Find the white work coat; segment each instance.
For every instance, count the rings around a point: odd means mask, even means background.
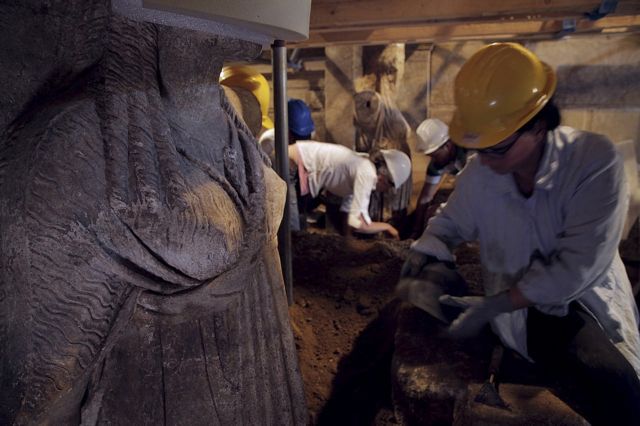
[[[301,162],[308,174],[309,191],[314,198],[324,189],[343,198],[341,210],[349,214],[348,224],[356,229],[361,226],[360,214],[366,223],[370,224],[371,220],[368,212],[371,194],[375,189],[377,181],[377,173],[374,165],[369,159],[358,154],[354,151],[341,145],[328,143],[309,141],[296,141]]]
[[[569,303],[575,300],[594,316],[609,337],[640,375],[640,341],[638,333],[638,314],[628,277],[618,252],[618,246],[628,203],[622,160],[612,144],[603,136],[560,126],[548,135],[542,159],[536,176],[533,194],[528,199],[521,195],[511,174],[499,175],[481,164],[477,156],[472,157],[466,167],[458,176],[456,186],[448,201],[430,221],[423,235],[411,246],[415,250],[435,256],[442,260],[454,260],[450,250],[463,241],[479,240],[485,291],[486,295],[493,295],[515,286],[544,313],[560,316],[566,315]],[[501,315],[492,320],[492,327],[505,344],[528,358],[526,332],[526,308]]]

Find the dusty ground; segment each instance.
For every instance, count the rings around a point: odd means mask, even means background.
[[[369,347],[380,344],[380,334],[383,341],[392,345],[393,334],[384,334],[396,326],[386,322],[396,307],[393,294],[400,270],[412,240],[396,241],[379,237],[364,239],[346,239],[329,230],[310,227],[307,231],[294,234],[292,238],[293,256],[294,304],[289,308],[305,389],[311,424],[318,424],[319,416],[329,400],[331,411],[346,410],[352,402],[346,401],[342,392],[353,383],[355,364],[367,363],[374,375],[387,376],[385,371],[374,371],[378,368],[386,368],[389,354],[384,352],[387,348]],[[389,384],[373,376],[369,382],[356,376],[356,386],[368,386],[379,389],[355,390],[365,395],[363,405],[372,405],[371,410],[378,413],[374,421],[375,425],[393,425],[397,423],[388,399]],[[467,265],[476,262],[473,252],[466,250],[459,257],[461,272],[468,280],[474,281],[474,273],[469,273]],[[454,185],[447,180],[435,198],[437,203],[445,202]],[[324,417],[320,416],[321,424],[336,424],[336,418],[325,410]],[[337,374],[341,389],[332,393],[332,384]],[[361,425],[369,412],[354,414]],[[356,370],[355,375],[369,373]],[[385,314],[380,318],[379,314],[383,309]]]
[[[365,240],[347,240],[340,236],[324,233],[302,232],[293,237],[294,304],[290,307],[290,311],[311,420],[315,424],[319,412],[331,395],[331,383],[338,370],[338,361],[351,351],[355,338],[378,313],[383,306],[392,299],[392,295],[409,241],[399,242],[379,239]],[[392,414],[383,412],[380,424],[393,423]]]

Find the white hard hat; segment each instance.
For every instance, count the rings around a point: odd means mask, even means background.
[[[411,173],[411,161],[408,155],[398,150],[392,149],[387,150],[381,150],[384,160],[393,180],[395,188],[398,189],[409,177]]]
[[[258,141],[259,145],[268,157],[275,160],[275,129],[271,128],[263,132]]]
[[[424,120],[418,127],[416,131],[418,141],[416,146],[417,150],[427,155],[431,154],[446,143],[449,138],[449,127],[439,119],[433,118]]]

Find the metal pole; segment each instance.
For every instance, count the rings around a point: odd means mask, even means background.
[[[276,171],[287,184],[287,194],[284,212],[278,233],[279,251],[285,287],[289,305],[293,305],[293,289],[291,251],[290,212],[289,193],[290,189],[289,180],[288,135],[287,95],[286,91],[287,79],[287,62],[285,42],[281,40],[275,40],[272,46],[273,70],[274,109],[275,113],[275,145]]]

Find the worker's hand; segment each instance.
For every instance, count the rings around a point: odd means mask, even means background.
[[[448,329],[449,336],[457,339],[468,338],[477,335],[484,326],[495,317],[500,314],[506,312],[510,312],[514,310],[507,291],[494,296],[484,297],[473,296],[461,297],[456,297],[448,295],[444,295],[439,298],[440,303],[446,305],[461,308],[464,310],[451,324]]]
[[[388,225],[390,226],[386,229],[386,233],[389,234],[390,237],[396,240],[399,240],[400,238],[399,233],[396,228],[391,225]]]
[[[422,270],[425,265],[435,258],[426,254],[414,250],[410,250],[409,254],[402,267],[400,275],[402,277],[416,277]]]

